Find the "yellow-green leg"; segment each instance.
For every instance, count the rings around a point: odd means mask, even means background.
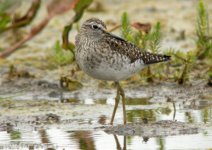
[[[126,116],[125,101],[125,96],[124,91],[121,87],[119,83],[120,82],[115,82],[115,83],[117,87],[117,94],[115,100],[115,104],[111,120],[110,124],[112,125],[114,120],[115,115],[118,105],[120,98],[120,94],[122,98],[123,113],[124,124],[126,124]]]
[[[115,82],[115,83],[117,87],[117,92],[115,100],[115,105],[113,111],[111,120],[110,124],[113,125],[113,123],[115,115],[118,105],[120,99],[120,95],[118,86],[118,82]]]
[[[123,113],[123,117],[124,125],[125,125],[127,121],[126,114],[125,101],[125,95],[124,91],[120,85],[119,83],[118,85],[118,89],[119,87],[120,94],[122,97],[122,101]]]

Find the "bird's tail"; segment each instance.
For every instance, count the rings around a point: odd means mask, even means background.
[[[143,59],[144,63],[148,65],[149,64],[157,63],[161,62],[168,61],[171,59],[171,56],[164,55],[160,54],[155,54],[147,52],[144,52],[143,55]]]

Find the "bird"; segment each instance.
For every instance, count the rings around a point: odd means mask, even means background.
[[[108,81],[112,81],[116,84],[117,90],[115,100],[115,104],[113,110],[111,119],[109,124],[113,125],[113,123],[117,108],[121,97],[122,101],[123,117],[123,124],[125,125],[127,122],[126,116],[125,99],[125,94],[123,89],[120,84],[120,81],[128,78],[151,64],[162,62],[170,60],[171,56],[164,55],[160,54],[156,54],[148,52],[138,47],[132,43],[126,40],[107,31],[105,23],[101,20],[97,18],[90,18],[83,23],[80,28],[78,33],[75,38],[75,55],[76,61],[81,70],[85,72],[88,75],[96,79],[101,80]]]

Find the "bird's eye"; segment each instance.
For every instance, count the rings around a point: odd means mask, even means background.
[[[98,29],[99,27],[96,25],[92,25],[93,30],[94,29]]]

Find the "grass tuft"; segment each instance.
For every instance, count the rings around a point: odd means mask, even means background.
[[[134,42],[134,40],[132,36],[132,30],[131,30],[129,18],[127,13],[125,11],[122,15],[121,19],[122,31],[122,37],[127,40],[131,42]]]
[[[196,31],[197,39],[196,43],[197,47],[197,55],[198,59],[204,59],[206,57],[212,57],[212,41],[210,36],[209,23],[209,19],[208,12],[203,1],[204,0],[199,0],[197,12],[197,20]]]
[[[154,26],[152,31],[149,35],[149,46],[150,50],[154,53],[157,53],[160,47],[162,35],[161,32],[161,27],[160,22],[157,22],[155,26]]]

